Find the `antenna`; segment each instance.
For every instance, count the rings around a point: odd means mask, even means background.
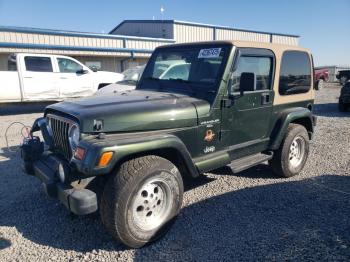
[[[165,10],[162,5],[160,9],[162,22],[164,19],[164,12]]]

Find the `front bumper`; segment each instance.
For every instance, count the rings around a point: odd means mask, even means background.
[[[33,162],[33,175],[40,179],[45,192],[49,197],[56,198],[63,204],[73,213],[79,215],[84,215],[95,212],[98,209],[96,193],[90,190],[86,189],[76,189],[72,187],[61,182],[58,177],[58,168],[60,164],[66,164],[56,156],[47,154],[43,154],[39,159]]]

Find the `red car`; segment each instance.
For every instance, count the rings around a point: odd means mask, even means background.
[[[323,86],[324,82],[328,82],[329,80],[329,73],[328,69],[316,69],[315,71],[315,75],[316,89],[319,90],[323,88]]]

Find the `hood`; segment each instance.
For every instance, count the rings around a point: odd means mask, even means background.
[[[177,128],[190,127],[198,124],[198,117],[208,115],[210,109],[210,105],[207,101],[180,94],[167,93],[141,90],[133,90],[122,93],[117,93],[102,95],[54,104],[46,108],[45,114],[51,112],[60,114],[64,113],[76,118],[79,123],[81,131],[86,133],[97,132],[117,132],[146,131]],[[102,121],[104,127],[100,130],[94,129],[94,123]]]

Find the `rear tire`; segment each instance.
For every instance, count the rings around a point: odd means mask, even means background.
[[[342,112],[346,112],[347,110],[347,105],[339,99],[338,106],[339,111]]]
[[[323,89],[324,84],[324,80],[323,79],[319,79],[317,82],[317,88],[316,88],[318,91]]]
[[[304,126],[296,124],[290,124],[288,128],[284,138],[281,144],[279,149],[275,151],[274,155],[270,163],[273,172],[279,176],[288,178],[296,175],[300,173],[304,166],[308,157],[309,149],[309,139],[307,131]]]
[[[176,166],[166,159],[153,155],[133,159],[123,163],[116,174],[113,175],[106,183],[102,197],[100,209],[101,218],[104,225],[110,234],[116,239],[128,246],[134,248],[138,248],[160,238],[168,231],[175,220],[181,208],[183,195],[183,183],[182,178]]]

